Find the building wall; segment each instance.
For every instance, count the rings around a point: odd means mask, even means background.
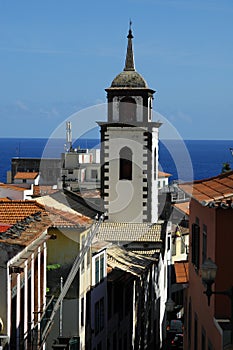
[[[226,243],[226,238],[230,239],[229,229],[229,225],[232,220],[230,218],[223,224],[223,216],[228,215],[232,216],[231,212],[224,213],[222,209],[218,210],[212,208],[204,207],[199,203],[192,199],[190,203],[190,233],[189,276],[189,287],[186,294],[185,327],[185,346],[191,350],[201,349],[201,342],[204,337],[206,340],[206,344],[212,344],[213,349],[222,349],[222,341],[220,331],[216,325],[214,319],[223,314],[223,309],[225,309],[227,304],[227,299],[220,301],[224,305],[218,306],[221,297],[212,295],[210,305],[208,307],[207,298],[203,293],[205,289],[201,279],[200,268],[196,269],[192,262],[192,224],[197,222],[197,218],[199,218],[200,234],[200,243],[199,245],[200,257],[199,261],[200,267],[203,262],[202,252],[203,242],[203,225],[207,226],[207,247],[206,258],[210,257],[219,266],[219,270],[226,264],[225,257],[229,257],[229,249]],[[216,289],[222,289],[219,282],[222,282],[223,275],[216,280]],[[227,279],[233,274],[227,274]],[[195,326],[197,330],[195,338]],[[227,252],[225,256],[225,248]],[[192,310],[190,313],[190,305]],[[196,337],[196,345],[195,346],[195,339]]]
[[[91,259],[92,263],[91,265],[92,275],[91,286],[92,284],[91,297],[91,320],[92,342],[92,349],[98,348],[98,345],[101,344],[102,349],[107,349],[107,342],[106,338],[107,332],[107,273],[106,268],[107,264],[106,260],[107,258],[106,253],[106,249],[105,249],[93,255]],[[99,273],[97,273],[98,267],[96,271],[96,262],[98,262],[99,269]],[[102,260],[103,263],[101,263],[101,258]]]
[[[157,221],[158,204],[157,197],[157,174],[154,174],[157,168],[158,156],[157,137],[158,129],[152,131],[152,144],[150,144],[151,150],[147,149],[149,142],[145,133],[141,128],[137,128],[125,127],[120,129],[117,127],[110,127],[104,136],[110,139],[105,141],[105,155],[104,162],[110,165],[105,165],[104,184],[104,199],[106,203],[106,208],[108,212],[108,220],[115,222],[142,222],[146,221],[153,222]],[[128,147],[132,152],[132,180],[119,179],[120,169],[120,150],[124,147]],[[156,163],[154,165],[154,158]],[[109,179],[111,179],[111,184]]]
[[[33,326],[38,322],[45,307],[46,281],[45,269],[46,263],[46,244],[36,240],[31,244],[19,252],[19,247],[6,244],[0,255],[2,259],[6,259],[7,263],[4,268],[0,270],[1,276],[1,282],[0,295],[1,299],[0,308],[0,316],[4,324],[3,334],[6,335],[8,340],[4,339],[2,345],[9,341],[12,349],[19,349],[23,346],[19,344],[24,344],[25,349],[29,344],[29,340],[28,336]],[[21,267],[20,272],[12,271],[12,267]],[[1,261],[1,267],[5,264]]]
[[[232,264],[228,262],[232,261],[233,223],[233,209],[226,209],[218,208],[216,214],[216,247],[215,262],[218,267],[216,278],[216,290],[227,290],[233,285],[233,281]],[[223,318],[230,317],[230,299],[226,296],[216,296],[216,317]]]

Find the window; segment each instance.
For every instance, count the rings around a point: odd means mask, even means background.
[[[91,252],[90,247],[87,252],[87,268],[90,264],[90,258]]]
[[[120,101],[119,108],[120,121],[123,122],[129,122],[136,121],[136,103],[134,99],[130,97],[125,97]]]
[[[82,237],[82,250],[84,247],[86,238],[84,234]],[[84,270],[85,264],[84,266],[85,262],[85,257],[83,257],[83,259],[81,267],[82,273]]]
[[[184,237],[181,237],[181,254],[185,253],[185,247],[186,249],[185,245],[185,242]]]
[[[95,261],[95,282],[96,284],[99,283],[99,258],[96,258]]]
[[[84,326],[84,297],[82,297],[81,302],[81,326]]]
[[[189,301],[188,317],[188,343],[190,347],[191,343],[191,338],[192,330],[191,332],[192,328],[192,308],[191,297]]]
[[[202,263],[204,263],[205,259],[206,261],[207,255],[207,227],[204,223],[203,227],[202,242]]]
[[[201,346],[201,350],[206,350],[206,333],[204,328],[202,328],[202,335]]]
[[[128,339],[127,334],[126,332],[124,335],[124,345],[123,349],[126,350],[128,349],[127,344],[127,337]]]
[[[176,240],[175,238],[174,243],[172,243],[172,256],[175,256],[176,254]]]
[[[100,280],[102,280],[104,276],[104,257],[103,253],[100,257]]]
[[[117,350],[117,336],[116,332],[114,332],[113,337],[113,350]]]
[[[97,302],[95,304],[95,333],[96,335],[104,329],[104,298],[102,298]]]
[[[104,254],[101,254],[101,255],[95,258],[95,282],[96,284],[100,282],[104,277]]]
[[[93,179],[97,179],[98,178],[98,174],[96,169],[92,169],[94,170],[91,170],[91,178]]]
[[[158,188],[160,188],[160,181],[158,181]]]
[[[108,309],[107,307],[108,313],[108,321],[111,318],[112,314],[112,284],[110,283],[108,283],[107,288],[107,293]]]
[[[198,318],[196,313],[195,314],[194,330],[194,349],[198,349]]]
[[[208,340],[208,350],[213,350],[214,349],[212,344],[210,340]]]
[[[126,147],[125,147],[120,150],[120,155],[119,153],[120,159],[120,170],[119,179],[122,180],[132,180],[132,152],[130,148]]]
[[[104,329],[104,298],[101,298],[100,301],[100,331]]]
[[[100,327],[99,320],[100,322],[99,317],[99,302],[96,302],[95,305],[95,332],[96,336],[98,334],[100,330]]]
[[[193,225],[192,223],[192,262],[194,266],[198,269],[199,269],[199,257],[200,251],[199,253],[200,239],[200,229],[199,224],[194,223]]]

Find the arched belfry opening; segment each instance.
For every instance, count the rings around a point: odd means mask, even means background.
[[[119,109],[119,113],[120,121],[123,122],[131,122],[136,121],[136,102],[134,98],[130,97],[124,97],[124,98],[120,100]]]
[[[132,152],[130,148],[128,147],[124,147],[120,150],[119,155],[119,163],[120,161],[119,168],[119,180],[132,180]]]

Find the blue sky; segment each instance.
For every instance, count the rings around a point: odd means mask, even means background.
[[[128,23],[131,17],[133,24],[135,63],[137,71],[143,75],[149,86],[157,91],[154,101],[154,109],[168,119],[184,139],[232,139],[233,123],[233,39],[233,0],[122,0],[114,1],[42,0],[38,1],[26,0],[0,0],[0,79],[1,83],[0,106],[0,114],[1,122],[0,137],[48,137],[70,115],[84,108],[106,102],[105,88],[109,86],[114,77],[123,69],[127,42]],[[86,120],[80,120],[84,125]]]

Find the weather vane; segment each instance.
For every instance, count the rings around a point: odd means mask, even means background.
[[[133,29],[131,28],[132,26],[132,22],[130,18],[129,25],[129,30]]]

